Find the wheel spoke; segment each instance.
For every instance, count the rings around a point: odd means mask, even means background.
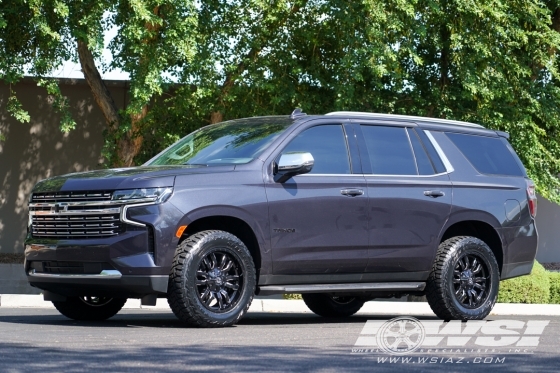
[[[225,304],[229,306],[231,303],[230,297],[226,291],[227,290],[221,289],[220,291],[221,297],[222,295],[224,302],[225,300]]]
[[[239,285],[235,284],[232,284],[228,282],[227,282],[223,285],[226,287],[236,291],[237,290],[239,289]]]
[[[202,285],[206,285],[208,281],[207,279],[197,279],[196,281],[196,285],[198,286]]]
[[[234,264],[232,260],[228,259],[228,260],[227,264],[221,269],[225,272],[227,272],[233,267],[233,263]]]
[[[216,268],[217,264],[217,259],[214,252],[210,256],[211,265],[212,265],[211,269],[212,269]]]

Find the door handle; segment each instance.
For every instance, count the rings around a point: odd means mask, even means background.
[[[428,191],[424,191],[424,195],[427,196],[428,196],[435,198],[440,197],[445,195],[446,194],[442,191],[436,190],[426,190]]]
[[[364,194],[364,191],[360,189],[343,189],[339,192],[341,192],[341,194],[346,196],[353,197],[359,196]]]

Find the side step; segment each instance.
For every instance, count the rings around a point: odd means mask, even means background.
[[[271,285],[259,287],[259,295],[267,295],[291,293],[323,293],[353,291],[370,291],[391,292],[395,291],[399,292],[414,291],[423,291],[426,285],[425,282],[395,282],[391,283],[355,283],[333,284],[320,284],[298,285]]]

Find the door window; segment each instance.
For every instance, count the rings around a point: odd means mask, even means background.
[[[311,153],[314,159],[314,165],[310,174],[350,174],[351,172],[347,146],[343,129],[341,125],[320,125],[305,130],[294,138],[286,147],[282,153],[297,152],[307,152]]]
[[[418,175],[415,159],[410,141],[405,128],[401,127],[376,126],[362,125],[361,127],[369,156],[373,174],[388,175]]]

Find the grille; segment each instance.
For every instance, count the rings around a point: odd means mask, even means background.
[[[120,221],[120,214],[79,215],[36,215],[32,217],[32,224],[31,228],[33,237],[79,238],[104,237],[117,235],[123,231],[123,227]]]
[[[85,202],[106,201],[110,201],[112,196],[112,191],[89,191],[87,192],[65,192],[43,193],[34,193],[31,202],[34,203],[46,203],[69,202]]]
[[[33,194],[29,208],[31,219],[31,235],[35,238],[84,239],[115,236],[124,231],[124,225],[120,220],[121,205],[111,202],[112,192],[108,191],[65,192],[39,193]]]

